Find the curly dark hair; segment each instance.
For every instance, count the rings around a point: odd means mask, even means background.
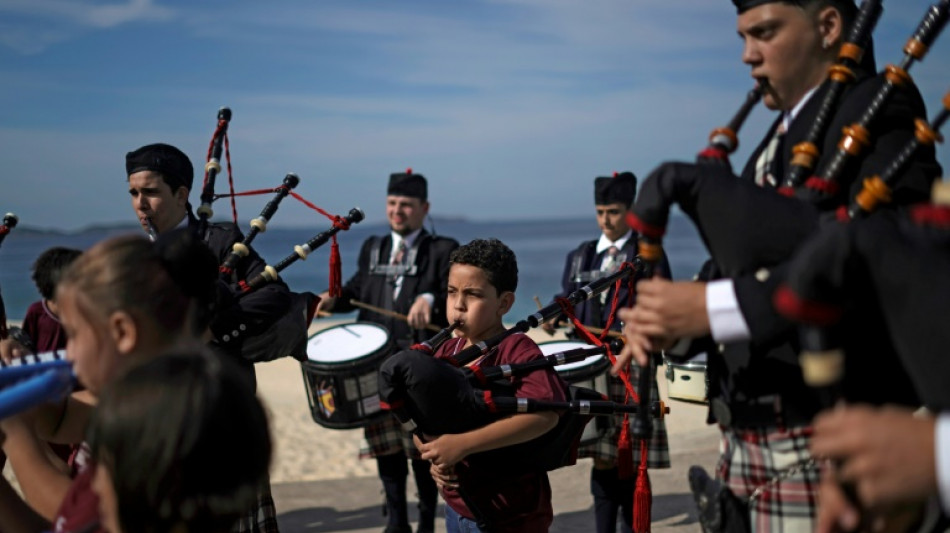
[[[517,260],[514,252],[498,239],[492,238],[488,239],[475,239],[452,252],[449,259],[452,264],[471,265],[479,268],[484,271],[490,283],[495,287],[499,294],[508,291],[514,292],[518,282],[518,273]]]
[[[39,292],[43,299],[49,300],[55,296],[55,290],[64,270],[81,254],[81,250],[63,247],[52,247],[41,253],[32,265],[33,272],[32,277]]]

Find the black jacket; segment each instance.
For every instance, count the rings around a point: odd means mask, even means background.
[[[729,402],[739,402],[770,395],[779,396],[786,406],[804,414],[813,414],[822,407],[814,392],[804,384],[798,364],[797,330],[774,310],[772,300],[776,288],[783,278],[786,265],[782,264],[770,270],[746,274],[733,279],[738,303],[750,330],[751,341],[727,344],[722,358],[710,357],[710,396],[726,395]],[[864,150],[861,157],[851,161],[841,175],[841,194],[818,207],[830,215],[838,206],[846,204],[860,188],[863,178],[881,173],[913,136],[915,118],[925,116],[925,106],[916,87],[896,90],[871,127],[872,145]],[[819,176],[835,151],[844,126],[857,122],[883,83],[883,76],[862,76],[846,93],[821,143],[822,155],[817,166]],[[864,380],[863,386],[854,390],[862,396],[852,399],[878,403],[884,400],[901,403],[917,402],[905,374],[878,367],[869,357],[865,375],[852,374],[851,378]],[[894,203],[898,205],[921,201],[929,197],[931,183],[942,173],[932,148],[919,150],[894,192]],[[793,120],[786,135],[780,168],[787,171],[793,146],[803,140],[812,124],[828,86],[827,82],[821,86]],[[744,167],[741,179],[752,180],[756,161],[778,125],[777,120]],[[875,347],[867,346],[868,353],[873,353]]]
[[[597,275],[606,252],[596,253],[598,240],[584,241],[580,246],[567,255],[561,282],[561,290],[554,298],[563,298],[594,280],[591,274]],[[598,297],[592,298],[574,306],[575,315],[583,324],[600,328],[605,325],[609,316],[611,305],[615,291],[612,287],[607,290],[605,302],[603,305]],[[634,231],[622,248],[618,260],[632,263],[638,252],[638,234]],[[624,283],[618,296],[618,309],[632,305],[631,296]],[[670,278],[670,270],[665,253],[659,269],[659,275],[665,278]],[[620,330],[620,319],[616,317],[611,329]],[[560,316],[556,322],[556,326],[564,321],[566,317]]]
[[[239,283],[253,278],[263,271],[266,263],[252,247],[248,255],[240,259],[230,275],[219,280],[218,307],[210,326],[214,338],[212,344],[220,350],[231,355],[247,367],[253,362],[270,360],[288,355],[302,356],[296,352],[305,350],[307,324],[304,315],[313,295],[309,293],[293,293],[282,280],[272,281],[249,293],[242,293]],[[222,265],[230,254],[233,243],[243,241],[244,235],[233,223],[215,223],[208,225],[203,239]],[[197,220],[189,213],[189,227],[197,230]]]
[[[373,264],[386,266],[392,247],[391,235],[370,237],[363,243],[358,260],[358,270],[344,285],[341,297],[337,299],[333,311],[346,312],[354,309],[351,299],[406,315],[419,294],[431,293],[434,297],[431,321],[435,325],[446,326],[446,298],[450,253],[460,245],[452,238],[432,235],[423,229],[414,242],[408,257],[411,263],[407,265],[410,269],[404,276],[398,297],[393,301],[392,296],[393,286],[392,277],[373,268]],[[389,332],[395,343],[394,349],[401,349],[431,337],[433,332],[425,330],[412,330],[407,322],[360,308],[358,320],[371,322],[384,326]]]

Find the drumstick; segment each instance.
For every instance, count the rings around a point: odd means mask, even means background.
[[[361,302],[355,299],[351,299],[350,302],[353,306],[364,309],[386,316],[399,319],[408,322],[408,317],[403,314],[385,309]],[[441,331],[442,328],[432,324],[426,324],[424,328],[433,331]]]
[[[592,333],[596,334],[600,334],[604,332],[604,329],[585,325],[584,327]],[[615,338],[623,338],[623,335],[620,331],[611,330],[606,334],[610,337]]]
[[[586,325],[584,327],[594,334],[599,334],[603,333],[604,329]],[[615,338],[623,338],[622,333],[617,331],[612,330],[608,332],[608,336]],[[533,298],[540,310],[542,308],[542,304],[540,300],[536,294]],[[549,335],[553,335],[553,332],[549,332],[548,331]]]

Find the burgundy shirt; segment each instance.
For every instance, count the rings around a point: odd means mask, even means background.
[[[489,521],[495,532],[547,532],[553,520],[550,485],[546,472],[537,472],[508,476],[500,476],[494,473],[480,476],[476,469],[466,471],[462,485],[462,489]],[[516,397],[553,401],[564,401],[566,397],[564,385],[553,369],[540,369],[519,378],[512,378]],[[543,357],[536,343],[524,334],[517,333],[504,340],[479,363],[482,367],[525,362]],[[474,520],[474,516],[457,490],[443,488],[442,493],[445,503],[462,516]],[[464,345],[466,339],[454,338],[444,343],[435,353],[435,357],[445,359],[460,351]],[[459,468],[464,468],[468,463],[463,460]]]
[[[40,300],[30,305],[23,320],[22,328],[30,337],[38,353],[42,353],[65,348],[67,339],[59,319],[49,311],[44,301]]]
[[[44,300],[40,300],[31,304],[27,311],[22,324],[22,328],[32,341],[37,353],[65,350],[67,342],[67,337],[60,321],[48,308]],[[74,449],[71,445],[48,443],[52,451],[67,463]]]
[[[88,446],[82,444],[75,454],[72,465],[76,472],[74,479],[67,492],[53,522],[53,529],[55,533],[86,532],[105,533],[101,526],[89,530],[90,525],[100,523],[98,495],[92,490],[92,481],[97,467],[90,457]]]

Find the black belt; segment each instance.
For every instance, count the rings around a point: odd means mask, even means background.
[[[716,397],[711,400],[711,410],[718,423],[726,428],[739,429],[774,429],[806,426],[810,425],[815,414],[809,409],[803,409],[792,402],[786,402],[779,394],[760,397],[745,401],[728,403],[721,397]]]

